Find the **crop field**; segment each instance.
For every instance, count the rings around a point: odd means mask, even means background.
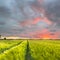
[[[60,60],[60,41],[58,40],[0,40],[0,60]]]

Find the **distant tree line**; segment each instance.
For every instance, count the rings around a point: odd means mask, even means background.
[[[0,39],[3,39],[1,37],[3,36],[1,35],[0,34]],[[6,40],[6,37],[4,37],[4,40]]]
[[[1,36],[0,34],[0,38],[1,40]]]

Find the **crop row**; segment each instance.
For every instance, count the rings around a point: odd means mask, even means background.
[[[25,41],[20,44],[9,49],[5,51],[1,54],[0,55],[0,60],[25,60],[26,50],[27,47],[26,46],[27,42]]]

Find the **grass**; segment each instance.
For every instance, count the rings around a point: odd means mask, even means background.
[[[29,41],[30,43],[29,47],[30,45],[30,52],[33,59],[31,60],[60,60],[60,41],[47,41],[43,40],[45,41]]]
[[[14,46],[20,43],[21,42],[23,41],[21,40],[22,41],[11,40],[7,41],[9,40],[2,40],[4,41],[0,40],[0,53],[4,52],[4,51],[9,49]]]
[[[27,42],[25,41],[21,43],[5,51],[1,54],[0,55],[0,60],[24,60],[25,58],[26,50],[26,46]]]
[[[25,40],[24,41],[22,40],[9,40],[11,41],[5,40],[1,40],[0,43],[0,60],[60,60],[60,41],[58,40],[27,40],[29,41]]]

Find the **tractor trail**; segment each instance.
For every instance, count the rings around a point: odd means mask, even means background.
[[[3,50],[0,54],[2,54],[7,51],[21,44],[23,41],[22,41],[18,43],[13,45],[8,48],[7,47],[4,51]]]
[[[27,41],[27,47],[26,51],[25,60],[32,60],[32,59],[29,46],[29,41]]]

